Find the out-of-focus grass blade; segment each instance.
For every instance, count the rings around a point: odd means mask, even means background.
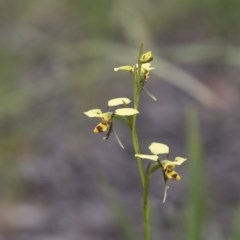
[[[203,105],[207,107],[213,107],[217,100],[217,96],[214,93],[209,87],[202,83],[195,77],[189,73],[180,68],[176,65],[167,61],[162,58],[158,57],[155,57],[154,59],[153,66],[157,69],[154,69],[153,74],[154,74],[161,79],[163,79],[173,85],[182,90],[192,97],[196,100]]]
[[[238,207],[238,208],[235,214],[235,218],[234,222],[232,235],[230,238],[230,240],[239,240],[240,238],[240,203]]]
[[[198,116],[197,109],[191,108],[187,113],[187,144],[188,152],[189,174],[189,189],[188,202],[186,208],[186,215],[187,219],[186,224],[186,237],[183,239],[192,240],[198,240],[202,239],[202,234],[204,225],[204,221],[206,216],[206,207],[205,198],[206,194],[205,181],[204,161],[202,145],[199,126]]]

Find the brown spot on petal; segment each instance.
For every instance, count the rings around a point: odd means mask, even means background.
[[[176,174],[172,174],[172,176],[171,174],[172,178],[177,179],[178,175]]]
[[[97,131],[99,132],[103,132],[103,128],[101,126],[97,126]]]

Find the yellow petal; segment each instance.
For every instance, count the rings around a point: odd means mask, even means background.
[[[116,106],[124,104],[128,104],[132,101],[130,99],[122,97],[123,98],[115,98],[108,101],[108,105],[109,107]]]
[[[156,69],[153,67],[151,67],[151,63],[143,63],[141,66],[141,72],[144,73],[152,71],[150,70]],[[136,64],[136,68],[138,68],[138,64]]]
[[[142,63],[142,67],[141,70],[144,71],[148,71],[148,72],[156,68],[152,67],[151,68],[151,63],[144,63],[143,65]]]
[[[120,116],[130,116],[135,115],[139,113],[139,111],[133,108],[120,108],[116,110],[115,113],[116,114]]]
[[[153,60],[153,56],[151,51],[149,51],[141,55],[140,60],[142,63],[146,63],[152,61]]]
[[[139,154],[135,154],[135,157],[144,158],[142,159],[147,159],[151,160],[156,161],[158,160],[158,156],[156,155],[151,155]]]
[[[100,116],[103,120],[104,118],[104,121],[108,121],[112,118],[113,114],[112,112],[104,112],[106,113],[99,114],[99,118]]]
[[[99,109],[94,109],[90,110],[86,112],[83,113],[89,117],[102,117],[100,116],[102,113],[103,112]]]
[[[166,160],[162,160],[161,163],[164,169],[169,168],[167,169],[171,169],[175,168],[176,165],[174,161]]]
[[[150,151],[154,154],[158,155],[159,154],[169,154],[169,147],[166,145],[161,143],[157,143],[156,142],[152,143],[149,147]]]
[[[100,123],[95,127],[93,131],[95,132],[93,133],[97,133],[106,132],[107,131],[110,125],[110,124],[106,122],[102,122]]]
[[[177,165],[181,165],[183,162],[187,160],[186,158],[178,157],[177,156],[173,162]]]
[[[129,65],[125,65],[127,66],[122,66],[115,68],[114,67],[114,71],[119,71],[120,70],[133,72],[133,67]]]
[[[164,171],[166,178],[170,180],[179,180],[182,178],[180,176],[176,171],[172,170],[170,171]]]

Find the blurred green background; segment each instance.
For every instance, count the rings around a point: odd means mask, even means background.
[[[179,169],[183,181],[171,183],[167,204],[162,205],[163,183],[161,174],[154,176],[151,184],[152,222],[153,239],[212,239],[239,239],[240,166],[239,162],[240,150],[239,106],[240,102],[240,50],[239,46],[240,34],[240,2],[218,0],[204,1],[134,0],[130,1],[122,0],[40,0],[0,0],[0,197],[0,238],[17,240],[134,239],[143,239],[141,227],[141,188],[128,130],[120,124],[116,124],[116,129],[126,149],[122,150],[112,136],[106,143],[101,137],[92,133],[95,121],[84,116],[82,112],[92,108],[106,109],[107,100],[116,97],[132,97],[132,83],[129,75],[112,71],[115,66],[135,63],[140,42],[144,42],[145,50],[153,50],[155,71],[146,86],[159,100],[155,103],[143,93],[141,105],[141,115],[138,123],[142,151],[146,152],[149,144],[153,141],[163,142],[170,145],[172,156],[186,156],[189,160]]]

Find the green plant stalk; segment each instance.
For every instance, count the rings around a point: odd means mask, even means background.
[[[148,168],[145,176],[142,161],[139,157],[136,157],[137,164],[143,190],[143,218],[144,232],[145,240],[150,240],[150,233],[149,218],[150,214],[149,197],[149,183],[150,179],[149,170]],[[140,58],[143,52],[143,44],[141,44],[139,49],[138,62],[138,68],[135,67],[134,72],[134,86],[133,93],[134,107],[137,111],[139,108],[139,104],[141,89],[141,65]],[[139,142],[137,133],[136,128],[136,123],[137,115],[132,116],[131,127],[131,133],[134,151],[135,154],[139,154],[140,152]]]
[[[139,154],[140,152],[139,142],[137,133],[136,128],[136,116],[135,114],[132,118],[131,132],[133,145],[134,151],[135,154]],[[144,173],[142,161],[139,157],[136,157],[137,164],[140,177],[142,186],[144,189]],[[136,97],[134,97],[134,108],[138,110],[139,97],[140,96],[136,94]]]
[[[143,51],[143,44],[141,44],[139,49],[138,64],[138,68],[135,68],[134,70],[133,97],[134,108],[137,110],[139,109],[140,92],[141,90],[140,86],[141,76],[141,69],[140,56],[142,55]],[[139,142],[137,133],[136,128],[136,123],[137,115],[135,115],[132,117],[131,128],[131,132],[133,145],[134,151],[135,154],[139,154],[140,152]],[[142,161],[139,157],[136,157],[137,164],[140,177],[142,186],[144,189],[144,173]]]
[[[149,187],[151,174],[150,169],[151,164],[150,162],[146,171],[145,177],[145,181],[143,195],[143,211],[144,217],[143,215],[144,225],[144,230],[145,240],[150,240],[150,226],[149,222],[150,216],[150,212],[149,195]]]
[[[140,152],[139,143],[137,134],[135,126],[136,119],[132,119],[132,125],[131,129],[132,139],[133,143],[134,151],[135,154],[139,154]],[[136,157],[137,164],[140,177],[142,186],[144,189],[144,172],[143,168],[142,161],[139,157]]]

